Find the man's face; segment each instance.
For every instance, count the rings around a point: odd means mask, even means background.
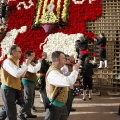
[[[75,63],[75,59],[73,55],[71,56],[70,57],[70,63]]]
[[[35,53],[33,53],[35,52],[31,53],[30,57],[33,61],[35,58]]]
[[[21,57],[22,52],[20,47],[17,47],[15,51],[13,51],[13,55],[16,59],[20,59]]]
[[[87,56],[85,59],[86,62],[89,62],[89,58]]]
[[[44,53],[42,56],[43,59],[46,59],[47,57],[47,53]]]
[[[70,57],[67,57],[66,60],[66,64],[70,64]]]
[[[58,63],[61,69],[62,66],[63,67],[66,63],[66,59],[64,54],[60,54],[59,61],[59,63]]]

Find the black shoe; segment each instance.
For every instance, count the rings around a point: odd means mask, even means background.
[[[83,101],[86,101],[86,98],[83,98]]]
[[[37,118],[37,115],[28,115],[30,116],[26,116],[26,118]]]
[[[89,100],[92,100],[92,98],[89,98]]]
[[[17,117],[21,120],[28,120],[23,116],[25,115],[18,115]]]
[[[70,109],[71,112],[75,112],[77,110],[73,108]]]
[[[36,112],[37,111],[35,107],[33,106],[31,109],[32,112]]]

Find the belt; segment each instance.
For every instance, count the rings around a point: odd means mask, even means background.
[[[80,54],[88,54],[88,50],[80,50]]]
[[[105,49],[107,47],[103,46],[100,46],[100,48]]]
[[[40,76],[46,76],[46,74],[44,73],[40,73]]]

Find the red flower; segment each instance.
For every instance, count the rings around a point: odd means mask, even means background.
[[[7,32],[8,32],[14,29],[18,29],[23,26],[27,26],[27,31],[21,34],[18,34],[17,38],[15,39],[15,43],[19,45],[24,53],[27,49],[31,49],[35,51],[36,55],[39,57],[41,56],[42,50],[39,49],[39,46],[44,40],[48,35],[49,34],[45,33],[43,29],[41,28],[35,30],[31,29],[31,27],[34,21],[34,17],[36,14],[36,8],[37,2],[36,0],[32,0],[34,4],[35,5],[29,8],[31,9],[25,9],[23,4],[22,6],[21,4],[21,10],[17,10],[17,8],[16,6],[21,2],[24,0],[16,0],[14,1],[10,1],[9,4],[10,12],[8,20],[8,25]],[[94,37],[94,33],[86,31],[86,22],[90,20],[96,21],[97,17],[101,15],[102,11],[102,7],[101,0],[97,0],[92,2],[92,4],[89,4],[88,0],[87,0],[81,5],[82,4],[78,5],[74,4],[75,3],[71,1],[68,9],[69,15],[67,20],[67,24],[66,28],[62,29],[60,28],[53,30],[53,33],[60,32],[62,32],[66,34],[70,34],[83,33],[87,36],[92,39]],[[28,0],[25,1],[26,5],[29,5]],[[61,5],[63,5],[63,0],[62,0]],[[48,4],[50,1],[51,0],[48,0]],[[56,0],[55,0],[55,4],[57,3]],[[5,32],[5,34],[4,36],[7,34]],[[4,38],[5,37],[3,37],[1,40]]]

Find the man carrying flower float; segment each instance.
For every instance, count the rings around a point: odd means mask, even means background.
[[[88,38],[83,35],[85,34],[80,34],[79,40],[77,40],[75,41],[76,51],[78,53],[78,57],[81,61],[82,60],[83,63],[81,64],[84,64],[85,59],[88,55]]]

